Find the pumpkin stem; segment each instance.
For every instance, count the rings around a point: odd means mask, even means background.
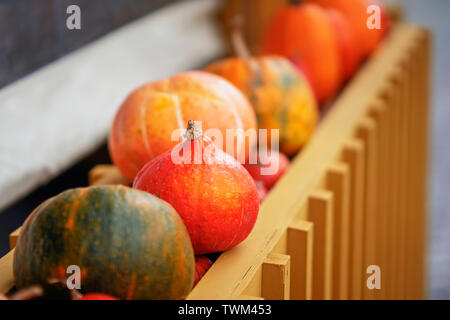
[[[200,128],[197,126],[193,120],[188,120],[188,125],[186,131],[183,137],[189,141],[197,140],[198,139],[202,136],[202,132]]]
[[[240,14],[239,14],[234,17],[232,25],[232,30],[231,39],[233,48],[237,56],[241,57],[242,58],[247,59],[251,57],[251,55],[243,37],[242,31],[242,27],[244,23],[244,19],[242,15]]]
[[[290,0],[290,4],[293,5],[298,5],[302,4],[303,1],[301,0]]]

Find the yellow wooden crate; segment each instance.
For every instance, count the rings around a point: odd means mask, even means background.
[[[238,246],[222,254],[190,294],[187,299],[419,299],[425,298],[427,207],[428,129],[429,99],[430,33],[426,30],[406,23],[397,23],[376,53],[369,59],[338,97],[320,125],[310,143],[294,160],[290,168],[262,204],[257,222],[249,237]],[[0,259],[0,292],[6,292],[14,286],[12,271],[13,253],[18,231],[10,236],[12,251]],[[126,183],[115,168],[110,166],[98,166],[90,172],[90,184]],[[367,285],[367,268],[373,264],[381,268],[381,289],[370,290]]]

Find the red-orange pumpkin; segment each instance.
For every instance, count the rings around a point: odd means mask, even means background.
[[[195,269],[194,286],[199,282],[210,268],[211,267],[213,263],[208,257],[204,256],[196,256],[195,259]]]
[[[301,65],[306,72],[319,102],[322,102],[333,97],[340,85],[342,79],[340,58],[337,40],[331,24],[325,11],[317,5],[307,3],[299,5],[292,5],[285,8],[278,12],[270,22],[267,30],[263,39],[262,50],[262,54],[278,54],[286,57],[293,61],[296,65]]]
[[[189,121],[186,141],[178,145],[171,151],[165,153],[146,164],[134,179],[133,187],[149,192],[168,202],[177,210],[184,222],[191,238],[195,254],[202,254],[225,251],[235,246],[245,239],[252,229],[257,218],[259,207],[259,196],[253,179],[242,165],[215,145],[209,138],[203,135],[193,121]]]
[[[213,74],[198,71],[182,73],[169,78],[143,85],[130,94],[117,112],[109,137],[109,149],[112,160],[126,178],[132,181],[139,170],[149,161],[159,155],[173,148],[180,140],[172,138],[172,134],[178,129],[181,134],[188,119],[202,120],[202,129],[208,136],[208,129],[219,129],[224,138],[224,145],[218,146],[226,150],[226,130],[241,129],[245,130],[257,128],[255,113],[245,96],[226,80]],[[234,145],[233,156],[241,154],[248,156],[247,152],[256,142],[255,135],[246,136],[241,140],[232,137],[231,145]]]

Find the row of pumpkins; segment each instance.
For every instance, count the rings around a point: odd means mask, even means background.
[[[318,0],[287,7],[275,15],[269,26],[262,46],[263,54],[257,57],[241,56],[213,63],[203,71],[187,72],[141,86],[130,94],[117,112],[109,137],[109,150],[114,163],[134,186],[98,186],[68,190],[44,202],[32,212],[24,223],[15,249],[14,272],[17,288],[68,278],[67,266],[76,265],[81,268],[82,292],[99,292],[123,299],[179,299],[187,296],[194,284],[212,263],[203,255],[225,251],[241,243],[251,231],[257,218],[260,202],[290,164],[287,156],[294,156],[310,138],[317,124],[320,104],[332,99],[341,84],[355,72],[361,60],[375,49],[386,30],[387,16],[383,11],[383,30],[368,30],[366,24],[366,9],[371,2],[364,0]],[[279,170],[268,176],[261,175],[262,164],[244,165],[215,145],[200,129],[195,122],[187,119],[202,120],[202,129],[217,128],[225,134],[225,129],[280,129],[280,153],[274,150],[267,153],[269,161],[278,163]],[[182,153],[187,144],[207,158],[215,158],[216,162],[205,164],[175,164],[171,159],[172,150]],[[247,159],[257,142],[255,138],[248,137],[242,141],[232,140],[235,150],[244,152]],[[185,140],[179,144],[171,140],[172,132],[187,125]]]

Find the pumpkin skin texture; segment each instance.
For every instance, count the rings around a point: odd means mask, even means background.
[[[134,180],[133,187],[153,194],[171,204],[182,218],[190,235],[195,254],[199,255],[224,251],[232,248],[244,240],[253,228],[259,209],[259,196],[254,181],[244,167],[232,157],[215,146],[209,138],[200,133],[191,140],[187,140],[178,145],[170,152],[165,153],[147,163]],[[181,163],[172,160],[171,152],[187,159]],[[199,155],[201,161],[195,161]],[[192,127],[190,123],[188,132]]]
[[[337,37],[341,61],[342,67],[342,71],[344,79],[347,80],[355,73],[359,65],[360,60],[361,60],[359,47],[350,24],[347,19],[343,14],[338,11],[334,9],[328,9],[326,11]]]
[[[208,257],[204,256],[196,256],[195,259],[195,271],[194,282],[193,286],[195,287],[195,286],[203,277],[210,268],[211,267],[213,263]]]
[[[256,164],[245,164],[244,166],[256,182],[262,182],[266,190],[270,191],[277,182],[282,176],[289,167],[289,159],[285,155],[274,150],[267,150],[262,153],[265,161],[260,161],[259,152],[257,156],[258,160]],[[275,172],[271,174],[266,174],[262,172],[265,167],[267,171],[270,168],[278,168]]]
[[[128,180],[132,181],[139,170],[149,161],[159,155],[173,148],[179,141],[171,138],[175,130],[185,131],[184,125],[188,119],[197,119],[202,121],[202,128],[208,136],[207,129],[219,129],[226,138],[226,129],[241,129],[245,131],[249,129],[257,130],[256,117],[250,104],[240,91],[223,78],[204,72],[194,71],[179,74],[169,78],[146,84],[138,88],[129,95],[121,106],[116,115],[109,135],[109,149],[112,160]],[[256,136],[246,138],[239,142],[235,138],[233,156],[241,154],[247,157],[246,151],[256,143]]]
[[[271,135],[271,129],[280,129],[279,138],[280,149],[287,154],[292,155],[305,145],[311,136],[316,126],[318,118],[318,110],[316,101],[307,80],[288,59],[278,56],[262,56],[253,58],[231,58],[216,62],[207,67],[206,71],[216,74],[228,80],[244,93],[249,99],[256,113],[259,129],[268,129],[268,135],[267,142],[270,149]]]
[[[318,101],[324,102],[333,97],[340,86],[342,78],[340,58],[337,40],[326,12],[320,7],[314,4],[305,3],[300,5],[292,5],[285,8],[278,12],[270,22],[267,30],[262,42],[262,54],[278,54],[288,58],[296,64],[301,64],[306,71],[311,82],[312,87]]]
[[[326,8],[332,8],[337,10],[343,14],[348,19],[360,48],[360,56],[365,57],[374,51],[380,42],[383,36],[385,27],[382,26],[381,30],[374,29],[372,30],[367,27],[367,19],[369,18],[369,14],[367,14],[367,7],[374,3],[363,0],[308,0],[308,2],[318,4]]]
[[[194,274],[194,256],[188,233],[182,221],[176,212],[168,203],[149,194],[123,186],[114,186],[110,185],[67,190],[47,201],[33,211],[24,223],[18,239],[14,260],[14,275],[17,287],[21,288],[33,284],[45,284],[52,279],[64,280],[70,276],[66,271],[68,266],[75,265],[80,266],[81,276],[81,291],[86,292],[100,292],[122,299],[180,299],[186,297],[192,286]]]

